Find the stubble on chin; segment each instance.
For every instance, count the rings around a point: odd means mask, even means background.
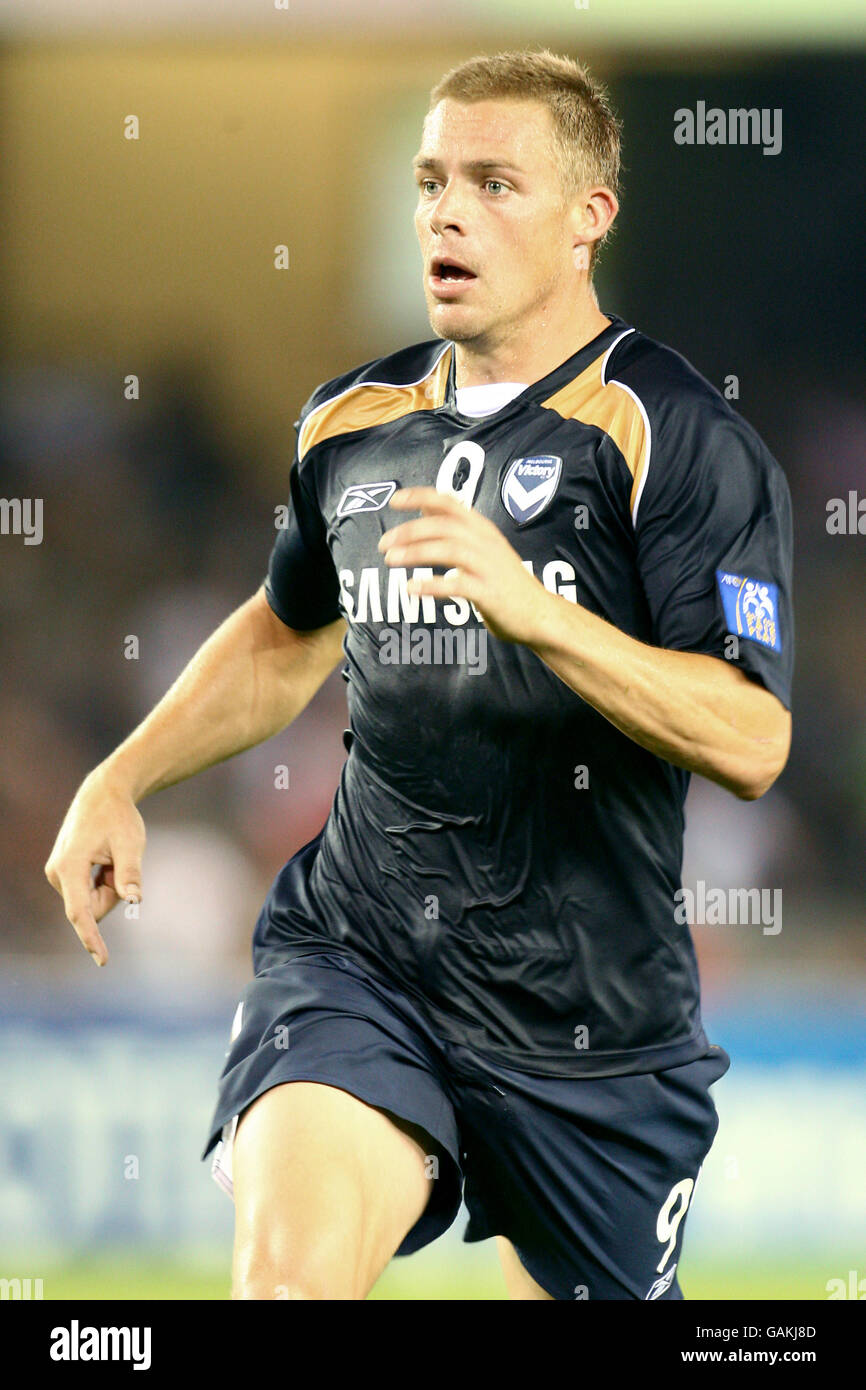
[[[452,321],[448,322],[449,315],[436,315],[437,306],[428,306],[428,317],[434,333],[439,338],[461,344],[473,343],[483,351],[487,334],[487,327],[479,327],[477,322],[473,323],[469,318],[462,321],[457,315],[450,316]]]

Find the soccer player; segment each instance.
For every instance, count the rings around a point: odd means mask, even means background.
[[[790,497],[783,472],[755,432],[684,358],[598,306],[591,273],[618,209],[619,125],[602,87],[577,63],[544,50],[476,57],[449,72],[433,90],[415,166],[424,290],[434,337],[322,384],[300,410],[287,525],[277,534],[264,586],[214,633],[149,717],[80,787],[45,870],[97,965],[108,959],[97,922],[117,901],[141,896],[142,797],[271,736],[295,718],[344,656],[350,716],[347,759],[327,824],[278,873],[254,930],[254,976],[238,1008],[204,1155],[236,1201],[235,1298],[363,1299],[395,1253],[413,1252],[450,1226],[463,1194],[471,1217],[464,1239],[497,1238],[510,1296],[523,1299],[675,1299],[686,1212],[719,1121],[709,1089],[730,1063],[703,1030],[690,928],[677,912],[686,790],[693,770],[749,801],[769,789],[788,759],[793,652]]]

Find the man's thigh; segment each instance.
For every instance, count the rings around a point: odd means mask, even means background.
[[[496,1236],[496,1245],[509,1299],[513,1301],[534,1301],[551,1300],[554,1298],[532,1278],[521,1261],[512,1243],[503,1236]]]
[[[436,1144],[424,1130],[367,1104],[346,1091],[322,1083],[295,1081],[273,1086],[252,1103],[239,1120],[233,1146],[233,1176],[236,1217],[233,1297],[258,1299],[281,1298],[360,1299],[366,1297],[406,1235],[422,1214],[432,1194],[428,1159]]]

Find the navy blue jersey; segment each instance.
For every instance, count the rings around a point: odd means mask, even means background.
[[[677,911],[688,773],[637,745],[567,686],[528,648],[491,637],[470,602],[406,594],[407,571],[386,566],[376,546],[384,530],[413,514],[388,509],[395,488],[435,484],[492,520],[547,590],[588,609],[643,643],[731,660],[790,707],[794,633],[791,606],[791,506],[785,475],[756,433],[683,357],[611,315],[609,328],[491,416],[471,419],[456,412],[453,343],[434,339],[370,363],[317,388],[301,412],[287,519],[273,547],[266,584],[267,601],[287,626],[308,631],[345,616],[350,752],[325,829],[278,875],[255,933],[259,964],[280,948],[343,949],[412,997],[443,1039],[527,1072],[591,1076],[652,1070],[701,1057],[709,1046],[700,1019],[698,974],[690,933]]]

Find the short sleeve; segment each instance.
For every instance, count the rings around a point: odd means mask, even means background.
[[[326,526],[320,510],[310,491],[307,462],[300,463],[296,454],[289,476],[289,502],[286,525],[280,528],[270,556],[265,584],[265,594],[270,607],[285,624],[299,631],[313,630],[335,621],[343,614],[339,604],[339,584],[327,542]]]
[[[754,430],[735,413],[704,404],[672,428],[669,420],[653,444],[646,480],[635,522],[638,567],[652,618],[655,643],[664,648],[704,653],[730,659],[770,690],[790,710],[794,655],[794,630],[792,600],[792,520],[790,491],[783,471]]]

